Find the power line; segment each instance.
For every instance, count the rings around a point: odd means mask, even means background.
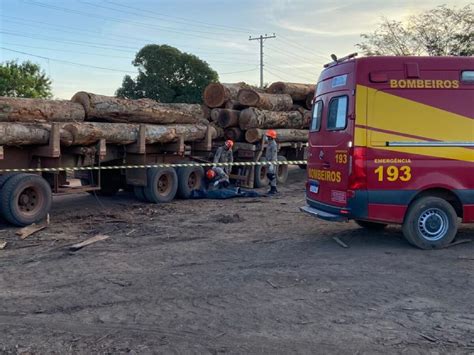
[[[303,56],[299,54],[295,54],[295,53],[290,51],[284,50],[274,46],[269,46],[270,49],[280,54],[288,57],[292,57],[299,60],[301,62],[311,64],[315,63],[319,63],[322,64],[322,62],[306,57]]]
[[[264,84],[263,74],[264,62],[264,58],[263,45],[264,41],[268,39],[272,39],[276,38],[276,35],[274,34],[270,36],[269,37],[266,33],[265,36],[261,35],[258,37],[249,37],[249,41],[253,41],[258,40],[260,43],[260,88],[263,88]]]
[[[194,20],[188,19],[181,17],[173,16],[168,14],[164,14],[149,10],[146,10],[135,7],[130,6],[117,3],[113,1],[106,0],[107,3],[113,4],[117,6],[134,10],[148,13],[152,13],[158,16],[166,18],[173,18],[183,21],[178,23],[196,23],[202,26],[209,27],[226,28],[230,30],[244,33],[248,33],[249,29],[245,28],[215,24]],[[168,20],[166,21],[173,22]]]
[[[152,25],[146,23],[135,21],[125,21],[119,18],[108,16],[104,16],[78,10],[52,5],[42,3],[31,0],[24,0],[29,4],[36,6],[54,10],[62,12],[85,16],[89,18],[95,18],[121,23],[133,24],[133,25],[146,28],[156,29],[167,32],[179,34],[191,37],[201,38],[208,39],[215,41],[217,37],[211,37],[194,34],[197,31],[186,31],[193,33],[188,33],[184,30],[180,31],[172,29],[168,27]]]
[[[308,76],[300,74],[290,73],[286,71],[281,70],[273,66],[268,66],[267,64],[267,67],[269,67],[273,70],[278,72],[288,77],[297,77],[303,80],[308,80]]]
[[[240,73],[249,72],[253,71],[259,67],[257,66],[251,69],[239,71],[231,72],[223,73],[219,73],[220,75],[235,74]]]
[[[297,43],[298,42],[288,40],[284,37],[281,37],[280,35],[280,39],[288,45],[293,46],[293,47],[312,55],[316,55],[325,60],[328,60],[328,57],[326,56],[321,52],[319,52],[315,50],[310,50],[306,47]]]
[[[136,74],[136,72],[134,71],[121,70],[117,69],[103,67],[91,65],[80,63],[63,60],[47,57],[34,54],[26,52],[14,50],[9,48],[1,47],[0,48],[0,49],[29,56],[53,61],[76,66],[85,67],[103,70],[115,72],[126,73]]]

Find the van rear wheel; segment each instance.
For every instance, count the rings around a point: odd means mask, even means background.
[[[405,238],[413,245],[425,250],[434,249],[440,249],[445,247],[451,243],[455,238],[458,228],[458,217],[452,205],[443,199],[436,197],[423,197],[413,202],[408,211],[402,228]]]
[[[361,227],[370,230],[382,230],[387,227],[387,224],[381,223],[372,222],[360,220],[355,220],[355,222]]]

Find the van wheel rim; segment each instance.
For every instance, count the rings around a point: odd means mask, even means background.
[[[439,209],[429,209],[422,213],[418,220],[418,229],[423,238],[429,241],[438,241],[443,238],[446,234],[449,227],[449,223],[447,214],[443,211]]]

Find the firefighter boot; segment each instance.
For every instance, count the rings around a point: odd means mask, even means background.
[[[271,186],[270,191],[269,190],[268,195],[274,195],[278,193],[278,191],[276,187],[275,186]]]

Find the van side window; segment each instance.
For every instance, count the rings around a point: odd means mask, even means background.
[[[474,71],[462,71],[461,76],[461,81],[471,84],[474,84]]]
[[[332,98],[329,104],[327,123],[327,130],[342,130],[346,128],[347,122],[348,98],[348,96],[341,96]]]
[[[319,131],[321,126],[321,122],[323,109],[323,102],[320,100],[314,104],[312,115],[311,123],[310,127],[310,131]]]

